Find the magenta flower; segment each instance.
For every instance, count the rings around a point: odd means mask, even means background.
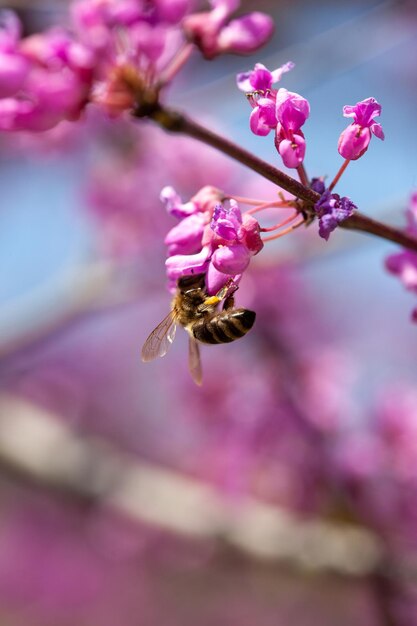
[[[230,16],[240,5],[240,0],[211,0],[212,10],[210,11],[192,14],[186,17],[183,21],[184,30],[188,38],[196,44],[208,60],[224,52],[239,54],[245,54],[253,52],[260,48],[272,35],[274,27],[272,18],[264,13],[254,12],[229,21]]]
[[[198,252],[194,254],[176,254],[168,258],[165,263],[167,270],[167,275],[170,282],[170,286],[175,288],[178,280],[181,276],[206,273],[212,252],[210,246],[206,246]]]
[[[203,242],[211,245],[213,251],[206,279],[206,287],[209,294],[215,293],[232,277],[235,283],[248,266],[252,256],[258,253],[264,247],[261,239],[259,225],[256,219],[249,215],[242,216],[240,209],[235,201],[231,200],[228,209],[220,204],[216,207],[210,225],[206,230]]]
[[[57,125],[60,121],[77,119],[86,102],[91,83],[93,60],[92,56],[87,49],[71,38],[63,31],[58,29],[19,40],[20,31],[17,19],[13,14],[7,13],[3,17],[3,31],[0,37],[0,110],[0,129],[8,131],[22,130],[41,131],[49,129]]]
[[[278,121],[276,129],[275,142],[276,147],[283,160],[285,166],[289,168],[297,168],[304,160],[306,147],[304,136],[301,130],[301,127],[309,116],[310,108],[308,101],[297,93],[290,92],[282,88],[277,92],[276,103],[276,117]]]
[[[340,197],[339,194],[332,193],[328,190],[324,190],[324,184],[322,180],[314,178],[311,187],[317,192],[322,194],[320,200],[315,204],[314,208],[319,219],[319,235],[327,241],[331,233],[335,230],[338,225],[353,214],[357,207],[348,197]]]
[[[169,186],[163,188],[160,195],[160,199],[165,205],[168,212],[174,217],[181,219],[196,213],[200,210],[199,206],[191,200],[186,203],[182,203],[181,197],[177,193],[173,187]]]
[[[207,223],[206,215],[203,213],[196,213],[186,217],[176,226],[171,229],[163,242],[168,246],[168,256],[180,254],[193,254],[199,252],[201,248],[201,243],[205,227]]]
[[[247,93],[257,91],[264,94],[272,89],[272,84],[279,82],[283,74],[293,69],[295,63],[288,62],[277,69],[271,72],[262,63],[257,63],[253,70],[243,73],[239,73],[237,76],[237,85],[239,89]]]
[[[30,64],[21,53],[19,50],[19,42],[21,31],[20,23],[16,15],[12,11],[3,10],[0,14],[0,98],[6,98],[13,95],[23,86],[30,68]]]
[[[278,92],[276,100],[276,114],[278,122],[282,125],[286,132],[294,131],[295,132],[299,131],[309,116],[310,108],[308,101],[297,93],[290,92],[283,88],[281,88]]]
[[[391,273],[398,276],[407,290],[417,293],[417,253],[409,250],[405,250],[391,255],[386,259],[385,264],[386,269]],[[410,204],[406,212],[407,220],[406,232],[411,235],[417,238],[417,192],[414,192],[411,198]],[[412,317],[413,321],[417,322],[417,307],[413,312]]]
[[[188,203],[183,203],[180,197],[172,187],[165,187],[160,194],[160,199],[166,206],[168,212],[175,217],[181,220],[178,225],[175,226],[170,230],[165,239],[165,243],[168,247],[168,254],[170,257],[174,255],[184,255],[197,253],[201,250],[204,231],[206,226],[210,221],[214,208],[221,198],[221,192],[217,189],[210,186],[206,186],[199,191]]]
[[[266,136],[271,130],[276,128],[278,121],[276,113],[276,106],[277,90],[272,89],[272,85],[280,80],[282,74],[288,72],[293,68],[294,64],[289,62],[279,68],[271,72],[263,65],[259,63],[255,65],[254,70],[237,75],[237,84],[239,89],[247,93],[249,102],[253,109],[250,118],[250,128],[253,133],[260,136]]]
[[[260,98],[257,102],[256,106],[253,109],[250,116],[250,128],[253,133],[259,136],[267,136],[271,130],[276,127],[277,120],[276,122],[275,104],[271,98]]]
[[[381,114],[382,106],[373,98],[368,98],[352,106],[347,104],[343,109],[343,113],[345,117],[352,117],[354,122],[341,133],[338,144],[338,150],[342,157],[349,160],[355,160],[361,157],[367,150],[373,133],[379,139],[384,140],[384,135],[381,124],[374,122],[374,118]]]
[[[219,203],[219,191],[211,187],[205,187],[194,196],[189,203],[182,204],[180,198],[171,187],[165,187],[160,196],[170,212],[181,220],[167,235],[165,242],[168,247],[168,258],[166,264],[170,290],[175,290],[177,281],[181,276],[196,273],[206,274],[206,289],[208,294],[215,294],[232,278],[235,284],[249,264],[251,256],[257,254],[263,247],[259,224],[255,218],[250,215],[242,215],[236,201],[230,199],[230,205],[226,207]],[[216,198],[216,204],[212,203]]]

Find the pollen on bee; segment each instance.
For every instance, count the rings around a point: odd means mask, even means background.
[[[214,305],[218,304],[221,300],[217,295],[215,295],[205,299],[204,304],[208,306]]]

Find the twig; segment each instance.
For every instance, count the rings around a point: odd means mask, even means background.
[[[320,195],[277,168],[229,140],[196,122],[179,112],[168,108],[164,108],[153,102],[139,106],[135,112],[136,117],[149,117],[166,130],[187,135],[197,140],[209,145],[239,162],[303,201],[305,204],[304,208],[310,216],[314,216],[314,204],[320,199]],[[367,233],[398,244],[413,251],[417,252],[417,240],[403,231],[368,217],[360,212],[357,212],[339,225],[343,228]]]

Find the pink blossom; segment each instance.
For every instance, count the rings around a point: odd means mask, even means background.
[[[407,290],[417,293],[417,253],[410,250],[405,250],[388,256],[385,261],[385,267],[391,273],[398,276]],[[411,197],[409,206],[406,213],[407,221],[406,232],[413,237],[417,237],[417,192],[414,192]],[[412,314],[413,321],[417,323],[417,307]]]
[[[366,152],[373,134],[380,139],[384,140],[384,134],[381,125],[372,120],[381,114],[382,106],[373,98],[368,98],[354,105],[346,105],[343,109],[343,113],[345,117],[352,117],[354,122],[341,133],[338,144],[338,150],[342,157],[351,160],[355,160],[359,158]]]
[[[169,280],[174,282],[174,287],[180,277],[185,275],[206,273],[208,267],[211,255],[211,251],[209,246],[206,246],[198,252],[194,254],[177,254],[168,258],[165,263],[167,271],[167,275]]]
[[[240,18],[233,20],[220,31],[218,39],[218,47],[220,52],[227,52],[237,54],[249,54],[256,51],[269,40],[273,33],[274,29],[274,24],[272,18],[268,15],[261,12],[253,12]]]
[[[181,197],[177,193],[174,188],[170,186],[166,186],[161,190],[160,199],[165,205],[168,212],[173,216],[180,219],[196,213],[200,210],[199,206],[191,200],[186,203],[182,203]]]
[[[208,294],[214,294],[232,278],[235,283],[248,266],[251,258],[264,247],[260,235],[259,223],[252,215],[242,215],[236,201],[230,199],[230,204],[227,208],[218,202],[219,191],[214,188],[206,187],[199,191],[189,203],[182,204],[179,197],[171,187],[163,189],[161,196],[172,214],[180,218],[179,224],[170,230],[165,240],[168,250],[168,257],[166,264],[170,288],[175,289],[177,279],[184,275],[196,273],[206,274],[206,289]],[[217,205],[213,206],[213,201],[217,196]]]
[[[199,252],[201,248],[201,243],[204,230],[207,223],[207,219],[204,213],[196,213],[183,218],[180,223],[171,229],[163,242],[168,246],[168,252],[169,256],[180,254],[193,254]]]
[[[295,63],[289,62],[276,69],[271,72],[261,63],[256,63],[254,69],[237,75],[237,84],[239,89],[247,93],[258,91],[264,93],[271,90],[273,84],[279,82],[283,74],[293,69]]]
[[[19,42],[21,30],[20,22],[15,14],[11,11],[4,10],[0,12],[0,98],[5,98],[14,95],[23,85],[30,68],[29,64],[19,50]]]
[[[211,245],[213,251],[208,272],[208,278],[206,285],[208,294],[214,293],[232,276],[235,283],[237,278],[241,275],[249,265],[250,258],[263,248],[263,243],[260,236],[259,224],[256,219],[249,215],[242,215],[236,202],[231,200],[228,208],[218,204],[214,212],[210,227],[206,227],[203,242]],[[217,271],[223,274],[223,284],[221,284],[221,277],[215,272],[209,270],[212,265]]]
[[[294,132],[292,139],[287,139],[285,133],[280,125],[279,125],[276,132],[275,145],[279,153],[283,160],[284,165],[289,168],[296,168],[304,161],[306,147],[305,143],[304,136],[300,131],[297,135]]]
[[[283,88],[277,92],[276,103],[276,115],[278,122],[276,129],[275,142],[276,147],[283,160],[285,166],[291,168],[296,168],[303,162],[305,155],[305,142],[304,135],[301,130],[301,127],[309,116],[310,108],[308,101],[297,93],[290,92]]]
[[[6,33],[0,39],[0,120],[0,129],[8,131],[20,130],[43,131],[56,126],[60,121],[76,119],[79,115],[86,102],[91,83],[93,59],[88,50],[72,39],[64,31],[57,29],[21,40],[17,39],[19,33],[16,23],[16,18],[12,19],[8,14],[6,22]],[[1,42],[5,46],[1,51]]]
[[[184,30],[188,38],[194,42],[200,49],[205,57],[209,59],[226,52],[240,54],[244,54],[256,51],[272,36],[274,27],[272,18],[264,13],[256,12],[245,15],[229,22],[230,15],[240,6],[240,0],[211,0],[212,10],[188,15],[183,21]]]
[[[310,108],[308,101],[297,93],[290,92],[283,88],[282,88],[277,92],[276,105],[276,116],[278,121],[287,133],[291,131],[295,132],[299,131],[309,116]]]
[[[257,104],[253,109],[250,116],[250,128],[253,133],[259,136],[267,136],[271,130],[276,127],[277,122],[276,118],[275,105],[271,98],[261,98],[257,100]]]

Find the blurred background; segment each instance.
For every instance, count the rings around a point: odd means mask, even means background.
[[[161,187],[172,184],[186,201],[207,183],[234,195],[275,198],[275,187],[222,156],[186,138],[169,136],[149,123],[111,122],[92,109],[81,124],[64,123],[42,135],[0,136],[0,576],[0,624],[7,626],[236,626],[271,625],[410,626],[417,623],[417,330],[409,318],[416,301],[384,268],[384,258],[397,249],[391,244],[357,233],[335,232],[328,244],[318,237],[316,225],[273,243],[252,261],[239,290],[238,303],[257,312],[256,326],[241,343],[203,348],[204,385],[197,389],[187,372],[187,339],[181,329],[169,355],[148,365],[140,361],[140,349],[147,335],[169,311],[170,297],[166,289],[164,235],[174,224],[158,200]],[[414,1],[246,0],[241,10],[265,10],[276,18],[276,36],[261,52],[251,58],[221,57],[209,64],[196,55],[169,91],[169,102],[279,166],[272,139],[252,136],[248,128],[249,106],[235,84],[235,72],[251,69],[258,60],[272,70],[291,59],[297,65],[282,84],[309,99],[312,113],[305,127],[308,175],[333,177],[341,163],[336,140],[347,123],[341,108],[373,95],[381,104],[385,142],[373,141],[367,154],[348,168],[338,187],[367,214],[403,227],[405,210],[417,182],[415,105],[416,93],[417,8]],[[0,5],[17,9],[28,34],[66,20],[66,1],[18,0]]]

